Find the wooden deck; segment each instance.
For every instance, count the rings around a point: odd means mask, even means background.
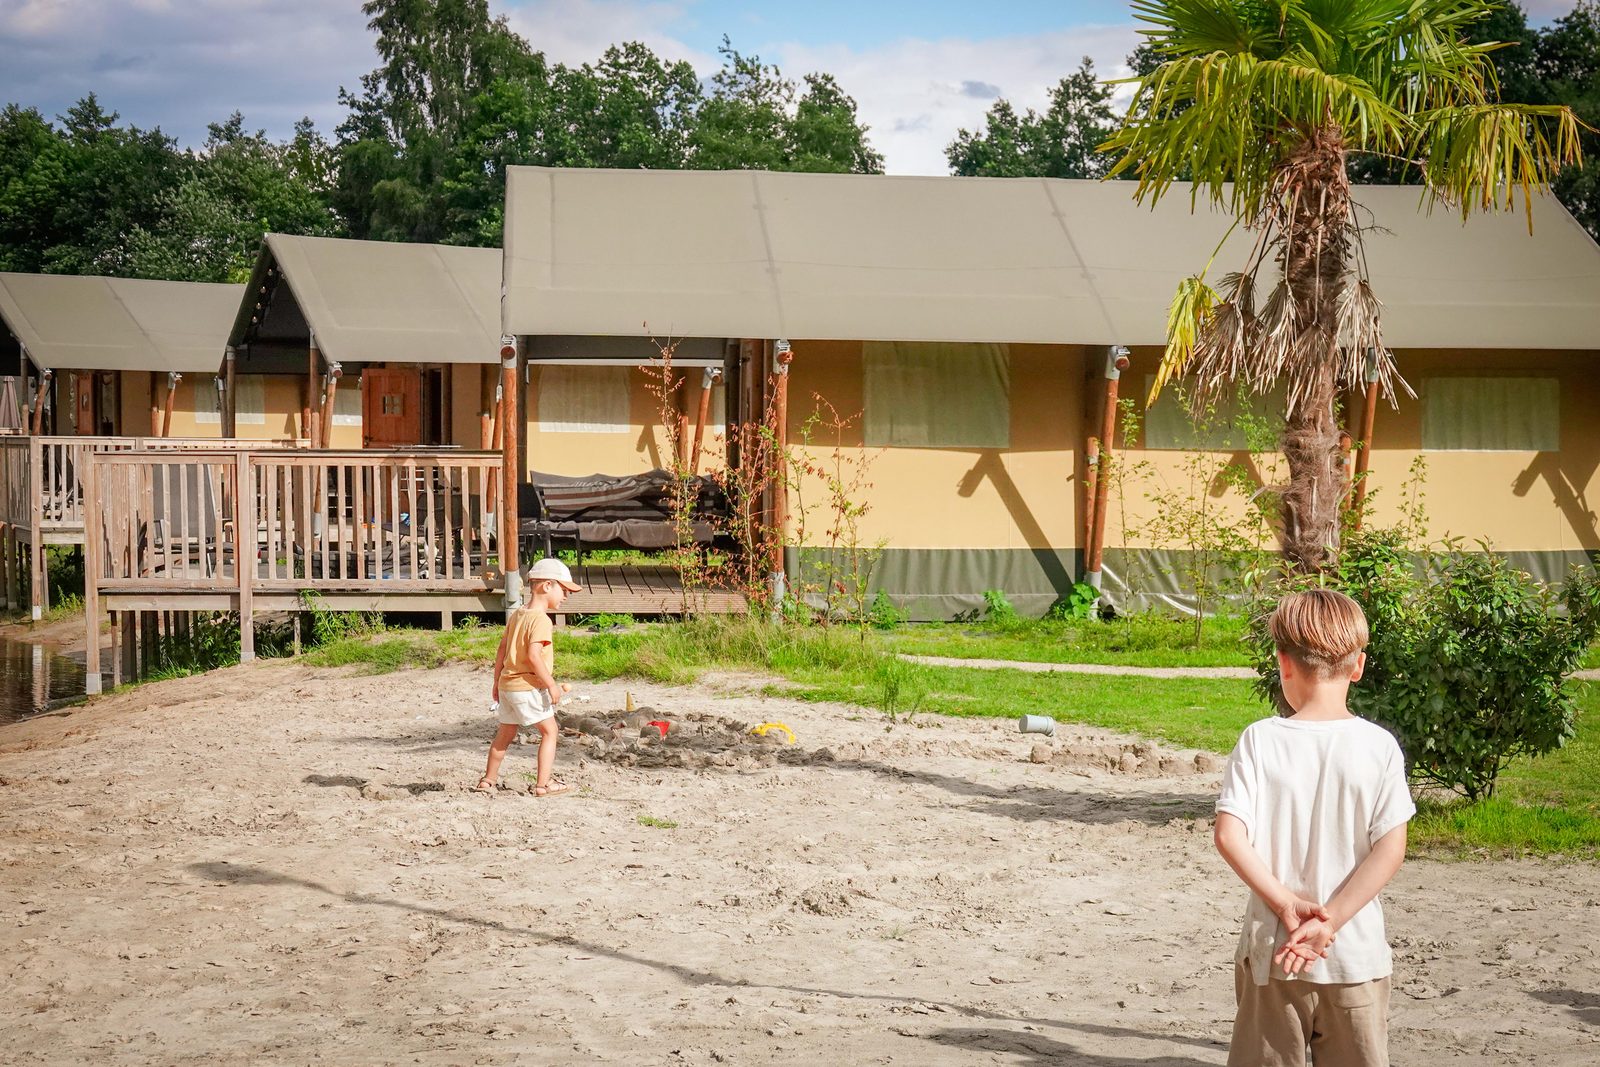
[[[498,556],[500,515],[493,512],[502,454],[448,449],[361,450],[345,451],[249,447],[244,441],[217,448],[85,450],[78,458],[76,505],[82,513],[89,692],[100,691],[98,625],[101,611],[113,612],[113,680],[120,680],[126,659],[115,650],[134,647],[177,613],[235,611],[241,616],[241,658],[254,658],[254,621],[261,612],[299,612],[307,609],[436,612],[447,627],[456,612],[490,613],[504,610],[504,580]],[[561,614],[673,615],[744,612],[743,598],[722,591],[686,593],[669,567],[581,567],[576,578],[585,589],[568,600]]]
[[[582,592],[571,595],[563,606],[562,614],[644,614],[677,615],[688,613],[705,614],[742,614],[748,609],[743,597],[736,593],[717,590],[696,591],[687,597],[676,573],[669,567],[585,566],[574,569],[574,580],[582,587]]]

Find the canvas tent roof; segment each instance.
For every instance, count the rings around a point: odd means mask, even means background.
[[[49,368],[199,372],[215,371],[245,287],[237,285],[81,276],[0,273],[0,318],[23,345],[33,363]]]
[[[318,348],[329,361],[360,363],[373,362],[492,363],[498,360],[501,253],[496,249],[268,234],[249,291],[256,295],[268,280],[267,269],[280,270],[298,310],[291,327],[300,334],[295,343],[303,347],[305,325],[314,330]],[[237,310],[229,344],[288,344],[283,332],[257,337],[251,318],[259,318],[254,300],[246,300]]]
[[[1130,183],[1040,179],[947,178],[738,172],[689,172],[511,168],[507,180],[504,331],[520,335],[639,335],[932,341],[1163,344],[1168,307],[1180,279],[1206,265],[1231,220],[1203,206],[1191,213],[1188,187],[1173,188],[1155,210],[1133,203]],[[1377,227],[1365,241],[1374,285],[1385,306],[1385,337],[1392,347],[1600,348],[1600,249],[1553,198],[1536,199],[1532,237],[1521,210],[1468,221],[1443,208],[1424,212],[1416,187],[1371,187],[1356,192]],[[1216,279],[1243,260],[1249,240],[1240,230],[1229,240],[1212,272]]]

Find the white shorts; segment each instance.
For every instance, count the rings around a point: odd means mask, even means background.
[[[500,697],[498,723],[522,726],[533,726],[553,716],[555,709],[548,692],[544,690],[526,691],[502,691]]]

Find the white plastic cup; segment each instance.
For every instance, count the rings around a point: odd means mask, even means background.
[[[1018,721],[1018,728],[1020,733],[1029,734],[1041,734],[1047,736],[1053,736],[1056,728],[1056,723],[1054,719],[1048,716],[1023,714]]]

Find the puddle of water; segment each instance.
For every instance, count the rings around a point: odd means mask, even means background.
[[[85,689],[85,668],[82,662],[57,652],[47,645],[18,641],[0,637],[0,723],[17,721],[48,710],[64,702],[83,696]]]

